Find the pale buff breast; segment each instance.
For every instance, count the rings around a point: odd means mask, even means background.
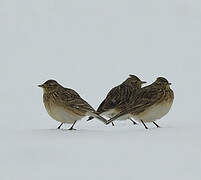
[[[58,106],[45,104],[46,109],[48,113],[51,117],[57,121],[65,123],[69,123],[69,124],[73,123],[78,120],[79,120],[84,116],[80,116],[67,109],[62,107],[63,106]]]
[[[172,105],[173,101],[166,101],[159,104],[155,105],[153,105],[146,110],[141,113],[137,115],[134,115],[134,118],[139,121],[142,120],[145,122],[152,122],[156,120],[160,119],[168,113]]]

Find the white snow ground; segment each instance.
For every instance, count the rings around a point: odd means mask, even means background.
[[[0,93],[0,115],[0,180],[22,180],[81,179],[91,180],[98,179],[109,179],[120,180],[124,179],[185,180],[201,180],[201,122],[200,117],[201,95],[201,3],[197,0],[186,1],[176,0],[163,1],[157,0],[126,0],[122,1],[110,0],[95,1],[91,0],[56,1],[50,0],[1,0],[0,5],[0,80],[1,84]],[[96,108],[110,89],[127,78],[129,74],[135,74],[150,83],[154,81],[157,76],[166,76],[171,83],[175,94],[175,101],[170,113],[158,122],[163,128],[157,129],[149,123],[150,130],[145,130],[142,125],[133,126],[129,121],[117,122],[115,127],[106,126],[97,120],[86,122],[86,117],[76,125],[77,131],[56,130],[58,123],[48,116],[42,104],[42,90],[37,85],[52,77],[65,86],[75,89],[85,99]],[[65,130],[70,126],[64,125]]]
[[[193,179],[200,180],[200,149],[201,145],[200,140],[200,128],[173,126],[169,126],[159,129],[151,129],[147,131],[140,127],[132,127],[125,124],[122,128],[107,128],[90,128],[85,126],[79,126],[80,130],[71,132],[64,130],[59,131],[54,129],[45,129],[23,130],[8,131],[3,133],[3,137],[1,151],[1,163],[3,162],[1,169],[1,179],[67,179],[65,178],[76,179],[129,179],[180,179],[184,180]]]

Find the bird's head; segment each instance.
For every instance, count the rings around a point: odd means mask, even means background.
[[[166,78],[162,77],[158,77],[155,82],[156,85],[157,83],[157,85],[162,87],[165,88],[169,88],[171,84]]]
[[[129,79],[128,77],[127,82],[128,83],[133,86],[135,86],[141,88],[144,83],[145,85],[146,81],[141,81],[137,76],[133,75],[129,75]]]
[[[48,92],[56,90],[59,86],[60,88],[59,82],[58,84],[56,80],[47,80],[46,82],[40,85],[37,86],[43,88],[44,92]]]

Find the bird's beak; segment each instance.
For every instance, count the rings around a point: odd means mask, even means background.
[[[42,88],[43,86],[43,84],[37,86],[40,87]]]
[[[142,84],[148,83],[145,81],[141,81],[141,85]]]

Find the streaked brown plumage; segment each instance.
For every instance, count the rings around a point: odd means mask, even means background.
[[[136,90],[141,88],[142,84],[147,83],[145,82],[140,80],[137,76],[133,75],[130,75],[130,77],[126,79],[123,83],[111,89],[104,100],[99,106],[97,110],[98,113],[102,115],[104,115],[110,118],[116,115],[127,107],[131,102],[134,98],[136,91]],[[136,124],[132,119],[128,117],[134,124]],[[89,120],[93,119],[93,117],[89,117],[88,121]]]
[[[168,113],[172,105],[174,97],[174,94],[170,87],[171,83],[168,82],[165,78],[161,77],[159,77],[155,82],[150,85],[145,87],[138,90],[137,89],[136,95],[133,102],[124,110],[120,112],[120,113],[109,120],[108,123],[110,123],[117,119],[121,117],[122,118],[126,116],[128,116],[128,114],[132,115],[137,121],[141,121],[147,130],[147,128],[145,124],[147,122],[152,122],[158,127],[159,127],[154,121],[161,118]]]
[[[71,89],[67,88],[65,88],[58,83],[54,80],[49,80],[44,83],[44,84],[38,86],[43,88],[44,92],[43,97],[43,101],[46,109],[49,115],[54,119],[62,123],[61,124],[58,128],[59,129],[62,125],[64,123],[73,123],[72,127],[68,130],[72,130],[74,125],[77,121],[81,119],[85,116],[91,116],[95,117],[99,119],[105,123],[107,122],[107,120],[100,116],[98,114],[86,101],[82,99],[78,93]]]

